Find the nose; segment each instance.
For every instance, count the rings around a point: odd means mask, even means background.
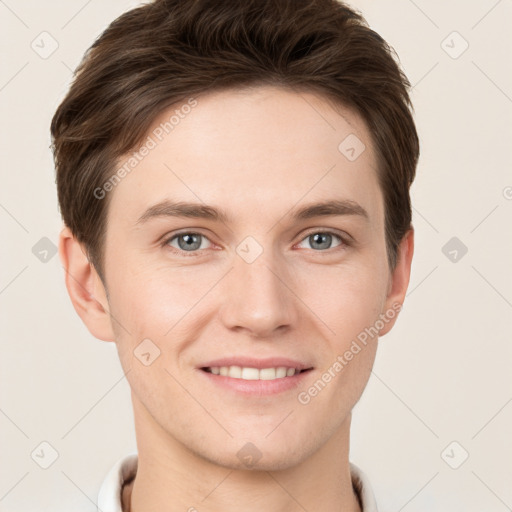
[[[240,332],[245,331],[249,336],[257,338],[268,338],[276,335],[280,331],[285,332],[295,325],[299,317],[298,310],[299,302],[293,291],[293,283],[284,261],[279,261],[270,254],[264,252],[254,261],[249,263],[237,255],[234,259],[233,268],[222,282],[224,301],[220,311],[222,323],[229,329]]]

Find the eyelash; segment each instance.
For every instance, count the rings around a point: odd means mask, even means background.
[[[175,233],[165,239],[162,243],[162,247],[167,247],[175,254],[187,257],[194,257],[201,256],[201,252],[206,249],[191,251],[184,251],[170,246],[169,243],[176,238],[183,235],[197,235],[209,240],[207,236],[201,233],[192,231],[184,231],[177,233]],[[315,234],[327,234],[338,238],[341,242],[341,244],[333,248],[322,250],[318,250],[310,249],[317,253],[331,253],[336,250],[341,250],[351,245],[347,238],[334,231],[328,230],[317,230],[319,229],[306,233],[299,243],[303,242],[307,238]]]

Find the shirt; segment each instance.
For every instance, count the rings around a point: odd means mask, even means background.
[[[123,487],[134,479],[137,471],[138,457],[137,453],[132,453],[121,459],[113,466],[106,476],[101,486],[98,497],[98,511],[103,512],[123,512],[121,504],[121,498]],[[366,475],[354,464],[350,462],[350,469],[353,487],[360,502],[362,512],[378,512],[374,495],[369,483]]]

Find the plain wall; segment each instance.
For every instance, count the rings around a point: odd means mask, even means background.
[[[411,282],[404,308],[392,332],[381,339],[373,375],[353,414],[351,459],[368,475],[381,511],[504,511],[512,508],[512,271],[512,175],[511,171],[512,115],[512,2],[504,1],[354,0],[351,4],[362,11],[372,27],[394,47],[413,86],[412,96],[421,144],[421,158],[412,192],[416,246]],[[1,341],[0,378],[1,479],[0,484],[0,510],[12,512],[53,510],[95,511],[98,488],[108,470],[119,458],[136,449],[130,395],[114,345],[93,339],[74,311],[64,285],[64,272],[55,251],[61,224],[57,203],[49,134],[50,119],[67,90],[74,70],[86,49],[113,19],[139,2],[123,0],[59,1],[12,0],[0,3],[0,34],[2,61],[0,68],[1,154],[0,222],[2,231],[0,278]],[[42,469],[30,456],[46,440],[60,455],[48,469]],[[49,52],[54,38],[59,47],[47,58],[42,58],[30,45]]]

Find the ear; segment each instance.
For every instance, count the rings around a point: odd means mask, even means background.
[[[59,237],[59,257],[65,272],[65,284],[72,303],[77,313],[93,336],[104,341],[115,341],[110,317],[106,292],[103,284],[93,265],[89,261],[85,252],[66,225],[62,230]]]
[[[378,335],[383,336],[389,332],[395,323],[402,305],[404,301],[409,282],[414,248],[414,231],[412,225],[403,238],[397,250],[397,262],[395,268],[391,274],[389,281],[388,290],[382,314],[386,315],[387,320]]]

